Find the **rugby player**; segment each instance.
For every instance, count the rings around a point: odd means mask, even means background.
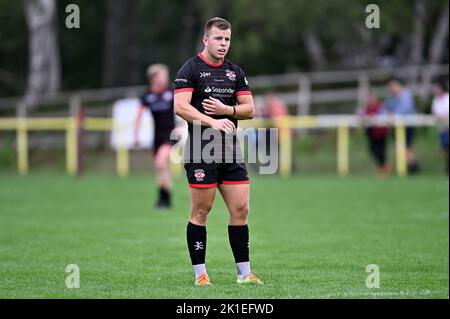
[[[147,68],[147,76],[149,83],[148,91],[141,97],[141,106],[137,115],[135,123],[134,144],[139,145],[138,132],[142,115],[144,108],[148,108],[151,112],[154,120],[154,145],[153,149],[154,161],[154,166],[157,176],[157,184],[159,191],[158,202],[154,205],[159,209],[166,209],[171,207],[171,192],[172,186],[169,161],[171,148],[174,143],[170,138],[170,135],[175,126],[175,116],[173,108],[173,92],[169,84],[169,70],[167,66],[163,64],[153,64]]]
[[[225,202],[229,212],[229,222],[228,229],[229,241],[236,265],[237,275],[237,283],[242,284],[253,283],[262,284],[261,280],[251,272],[249,254],[249,236],[248,221],[250,182],[245,164],[242,160],[236,135],[238,120],[251,119],[255,113],[253,98],[244,73],[240,67],[225,58],[230,47],[231,39],[231,24],[224,19],[216,17],[207,21],[204,28],[203,42],[204,48],[202,52],[188,60],[178,71],[175,79],[174,100],[175,113],[187,121],[189,135],[186,142],[184,164],[189,185],[190,197],[190,217],[187,227],[187,241],[189,252],[195,275],[195,285],[202,286],[211,284],[205,265],[207,234],[206,227],[208,215],[211,210],[217,188]],[[212,153],[203,154],[206,148],[210,150],[213,143]]]

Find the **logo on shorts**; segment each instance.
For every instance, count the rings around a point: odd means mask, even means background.
[[[229,80],[234,81],[235,81],[236,77],[236,76],[235,72],[230,70],[226,70],[225,73],[226,71],[226,76],[227,76]]]
[[[195,170],[194,171],[194,177],[197,179],[195,180],[199,182],[203,181],[203,180],[205,176],[204,170],[202,169],[197,169]]]

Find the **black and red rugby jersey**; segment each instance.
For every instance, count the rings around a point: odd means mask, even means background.
[[[230,106],[237,105],[237,96],[242,95],[252,95],[251,91],[244,73],[241,68],[227,59],[222,60],[219,64],[212,64],[207,61],[201,53],[190,59],[178,70],[174,83],[175,84],[174,93],[185,92],[192,92],[191,105],[195,107],[201,113],[205,114],[202,104],[202,100],[213,97],[219,100],[224,104]],[[237,128],[238,124],[237,119],[223,115],[221,116],[210,116],[216,119],[229,118]],[[193,129],[192,123],[188,123],[189,136],[191,136]],[[202,141],[202,146],[207,142],[208,141]],[[207,128],[202,126],[201,131]]]
[[[236,97],[240,95],[251,94],[250,88],[243,72],[242,69],[225,58],[221,63],[215,64],[208,63],[200,52],[198,55],[188,60],[179,70],[174,81],[175,85],[174,93],[189,91],[193,92],[191,103],[196,108],[202,113],[205,113],[201,103],[205,99],[212,97],[218,99],[223,103],[230,106],[238,104]],[[212,116],[217,119],[226,118],[226,116]],[[232,121],[237,125],[237,120],[233,118],[228,118]]]
[[[154,121],[155,133],[155,139],[163,137],[166,139],[169,139],[171,131],[175,128],[175,117],[173,109],[173,93],[170,88],[159,93],[155,93],[148,91],[141,97],[141,104],[146,107],[151,111]]]

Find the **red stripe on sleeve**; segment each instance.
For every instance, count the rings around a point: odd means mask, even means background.
[[[193,92],[194,90],[194,88],[183,88],[179,89],[175,89],[174,91],[174,94],[184,92]]]
[[[252,95],[252,92],[250,91],[237,91],[236,94],[236,96],[245,95]]]

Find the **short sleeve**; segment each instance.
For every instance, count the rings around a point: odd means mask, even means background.
[[[236,96],[243,95],[252,95],[251,90],[249,86],[248,81],[246,78],[245,74],[241,68],[238,68],[237,77]]]
[[[194,85],[195,81],[190,61],[189,61],[183,65],[178,71],[174,80],[174,94],[182,92],[193,92],[194,90]]]

